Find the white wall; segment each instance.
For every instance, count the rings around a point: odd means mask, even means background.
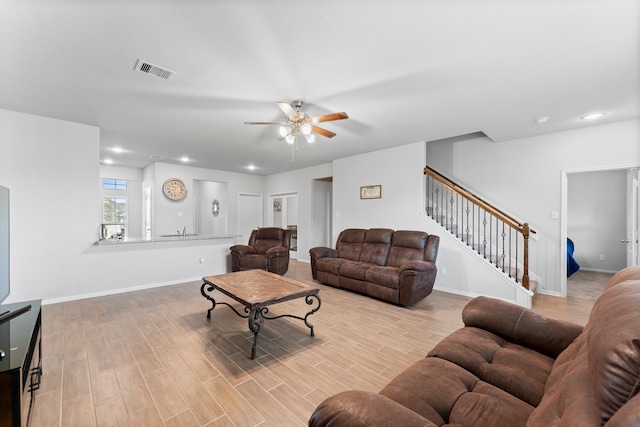
[[[99,128],[5,110],[0,110],[0,183],[11,189],[11,294],[7,302],[42,298],[46,303],[200,279],[204,276],[229,271],[229,249],[234,239],[165,243],[150,243],[131,245],[96,246],[100,214]],[[153,172],[143,174],[145,182],[151,177],[162,183],[165,179],[175,176],[187,179],[201,179],[228,182],[229,195],[229,233],[236,229],[237,192],[262,193],[263,177],[172,165],[158,165]],[[156,189],[156,199],[160,190]]]
[[[340,231],[346,228],[371,228],[375,227],[412,230],[421,230],[440,236],[440,244],[437,261],[438,273],[435,284],[435,289],[471,296],[484,294],[511,301],[527,306],[529,302],[522,300],[522,291],[496,269],[476,256],[465,255],[464,251],[470,250],[454,238],[440,226],[424,215],[424,184],[425,180],[423,170],[427,153],[424,141],[338,160],[334,161],[333,188],[334,217],[333,222],[333,247]],[[382,195],[380,199],[360,199],[360,187],[367,185],[382,185]]]
[[[83,252],[97,240],[100,214],[99,157],[99,128],[4,110],[0,110],[0,182],[11,189],[11,294],[9,302],[82,292],[83,286],[90,286],[92,278],[78,273],[78,265],[83,257]]]
[[[161,163],[155,163],[153,169],[153,179],[155,183],[153,193],[155,210],[154,217],[154,235],[172,234],[186,226],[188,232],[193,232],[194,222],[194,180],[214,181],[227,183],[228,203],[221,205],[221,215],[224,211],[227,216],[227,229],[230,234],[238,234],[238,224],[237,201],[238,193],[263,193],[264,178],[256,175],[244,174],[180,165]],[[187,198],[180,202],[173,202],[166,199],[162,194],[162,185],[168,178],[178,178],[185,182],[188,190]]]
[[[583,270],[589,270],[607,272],[615,272],[626,267],[626,246],[619,241],[625,238],[627,225],[626,190],[627,169],[610,171],[597,171],[570,173],[567,177],[568,194],[567,199],[567,235],[574,242],[575,248],[574,257]]]
[[[313,231],[314,205],[313,180],[333,176],[333,244],[340,230],[349,227],[386,227],[396,229],[421,229],[435,235],[443,231],[422,216],[424,162],[458,180],[470,189],[532,225],[538,232],[537,247],[533,254],[534,265],[543,276],[543,286],[552,293],[559,291],[561,233],[559,220],[551,218],[550,211],[560,211],[562,172],[601,167],[628,167],[640,164],[640,120],[636,120],[496,144],[483,140],[428,144],[421,142],[338,160],[332,163],[264,177],[177,165],[157,164],[143,172],[144,186],[154,185],[154,197],[163,199],[158,183],[174,176],[189,182],[195,179],[228,182],[229,234],[237,233],[238,193],[264,194],[297,193],[299,197],[299,259],[308,262],[308,249],[317,245]],[[95,246],[100,215],[99,128],[4,110],[0,110],[0,184],[11,188],[11,267],[12,293],[8,302],[41,298],[48,302],[178,282],[227,271],[230,241],[190,243],[186,242],[124,246]],[[437,264],[440,270],[435,287],[473,295],[478,288],[495,282],[495,273],[460,256],[462,249],[455,242],[442,238]],[[170,234],[183,226],[188,207],[184,204],[167,210],[174,223],[162,225]],[[360,185],[382,185],[382,199],[363,200],[359,198]],[[50,223],[68,225],[64,232],[52,233]],[[265,196],[265,216],[270,213]]]
[[[228,223],[228,215],[229,207],[227,187],[227,183],[216,182],[212,181],[194,180],[194,202],[195,208],[194,229],[196,234],[222,236],[227,235]],[[220,208],[216,216],[213,215],[213,200],[217,200]],[[221,209],[223,205],[226,209]]]
[[[532,241],[531,270],[541,277],[542,291],[554,294],[561,294],[561,253],[564,249],[561,226],[562,218],[552,218],[551,212],[562,212],[562,173],[580,170],[629,167],[640,164],[640,119],[604,125],[498,143],[485,139],[470,140],[455,142],[427,143],[427,164],[460,183],[473,192],[500,207],[537,231],[536,241]]]

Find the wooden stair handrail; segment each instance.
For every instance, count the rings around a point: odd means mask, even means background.
[[[509,215],[498,209],[466,189],[460,186],[434,170],[427,166],[426,165],[423,173],[429,175],[454,191],[462,195],[492,214],[515,229],[519,230],[521,233],[525,234],[525,229],[527,233],[526,236],[530,233],[536,234],[536,231],[530,228],[527,223],[521,223]]]
[[[529,291],[530,287],[529,266],[529,238],[531,233],[536,233],[536,231],[530,228],[528,223],[521,223],[509,215],[485,201],[471,192],[452,181],[443,175],[427,166],[424,169],[424,174],[428,175],[450,189],[454,192],[464,197],[487,212],[488,212],[501,221],[522,234],[523,238],[523,267],[522,286]]]

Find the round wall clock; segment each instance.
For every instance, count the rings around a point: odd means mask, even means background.
[[[172,178],[165,181],[162,188],[163,193],[169,200],[176,201],[180,201],[184,199],[187,195],[187,189],[183,181],[177,178]]]

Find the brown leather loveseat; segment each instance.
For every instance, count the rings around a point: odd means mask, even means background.
[[[351,427],[402,426],[482,426],[503,427],[598,426],[621,427],[640,426],[640,272],[640,267],[623,269],[612,277],[603,294],[595,301],[586,327],[547,318],[530,310],[497,299],[479,297],[469,302],[462,314],[465,326],[442,340],[428,355],[397,376],[378,394],[362,391],[346,391],[329,398],[318,406],[308,422],[310,427],[332,426]]]
[[[338,237],[335,249],[324,247],[317,247],[310,249],[311,265],[313,278],[322,283],[360,293],[391,303],[408,307],[432,293],[437,271],[435,263],[438,251],[439,237],[420,231],[394,230],[383,228],[362,229],[352,228],[343,230]]]

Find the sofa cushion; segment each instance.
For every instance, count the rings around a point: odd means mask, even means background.
[[[424,260],[424,253],[428,236],[427,232],[400,230],[394,232],[386,265],[398,267],[404,262],[410,260]]]
[[[254,246],[259,254],[265,254],[267,250],[273,247],[278,246],[282,246],[284,238],[284,230],[280,228],[274,227],[267,227],[263,228],[259,228],[256,230]]]
[[[362,246],[362,250],[359,261],[371,264],[384,265],[386,264],[392,238],[394,232],[390,229],[375,228],[367,230],[364,242]]]
[[[366,234],[367,229],[344,229],[339,236],[336,245],[336,249],[338,250],[340,258],[355,261],[359,261],[362,248]]]
[[[239,265],[242,270],[257,269],[262,269],[267,270],[267,260],[264,254],[247,254],[239,259]]]
[[[482,381],[474,375],[457,365],[440,358],[428,357],[417,362],[392,380],[380,393],[414,411],[438,425],[447,424],[466,426],[502,426],[506,427],[523,426],[532,411],[533,407],[498,388]]]
[[[340,266],[344,263],[348,261],[341,258],[319,258],[317,261],[317,269],[338,276],[339,274]]]
[[[587,328],[587,345],[589,373],[592,379],[593,395],[602,420],[606,422],[618,409],[637,394],[640,388],[640,326],[637,306],[635,310],[623,309],[628,305],[628,301],[638,301],[640,297],[640,280],[629,280],[610,287],[596,302],[591,312]]]
[[[587,427],[602,426],[602,421],[595,407],[591,386],[591,381],[588,370],[586,351],[583,351],[586,341],[584,333],[558,356],[555,362],[545,388],[545,393],[540,403],[532,413],[527,423],[527,427],[545,427],[565,425]]]
[[[465,327],[454,332],[441,341],[429,352],[428,356],[437,357],[447,360],[464,368],[482,380],[498,387],[534,406],[538,405],[543,395],[545,383],[554,363],[554,359],[525,347],[511,343],[492,333],[478,328],[470,327]]]
[[[376,266],[370,266],[365,273],[364,279],[368,282],[377,285],[389,288],[398,289],[399,283],[400,272],[398,267]]]
[[[568,322],[548,318],[529,309],[512,304],[508,302],[484,296],[474,298],[464,307],[462,317],[465,325],[482,329],[492,332],[506,340],[529,348],[555,358],[584,330],[581,326]]]
[[[349,278],[358,280],[363,281],[365,280],[365,274],[366,270],[372,267],[372,264],[362,262],[358,262],[345,260],[345,262],[341,263],[339,269],[340,275]]]
[[[635,267],[628,267],[621,270],[617,272],[611,277],[609,281],[605,287],[603,292],[614,286],[618,285],[620,283],[630,280],[637,280],[640,276],[640,265]]]
[[[626,403],[637,395],[640,384],[640,328],[638,328],[638,310],[629,310],[629,301],[637,301],[640,296],[640,280],[617,282],[612,279],[607,289],[595,303],[584,331],[568,348],[559,355],[555,362],[546,384],[544,397],[532,415],[528,426],[547,426],[560,425],[569,420],[571,425],[590,426],[599,426],[605,423]],[[613,425],[640,425],[640,414],[636,409],[635,414],[620,415],[626,424],[611,424]],[[629,416],[635,420],[629,424]]]

